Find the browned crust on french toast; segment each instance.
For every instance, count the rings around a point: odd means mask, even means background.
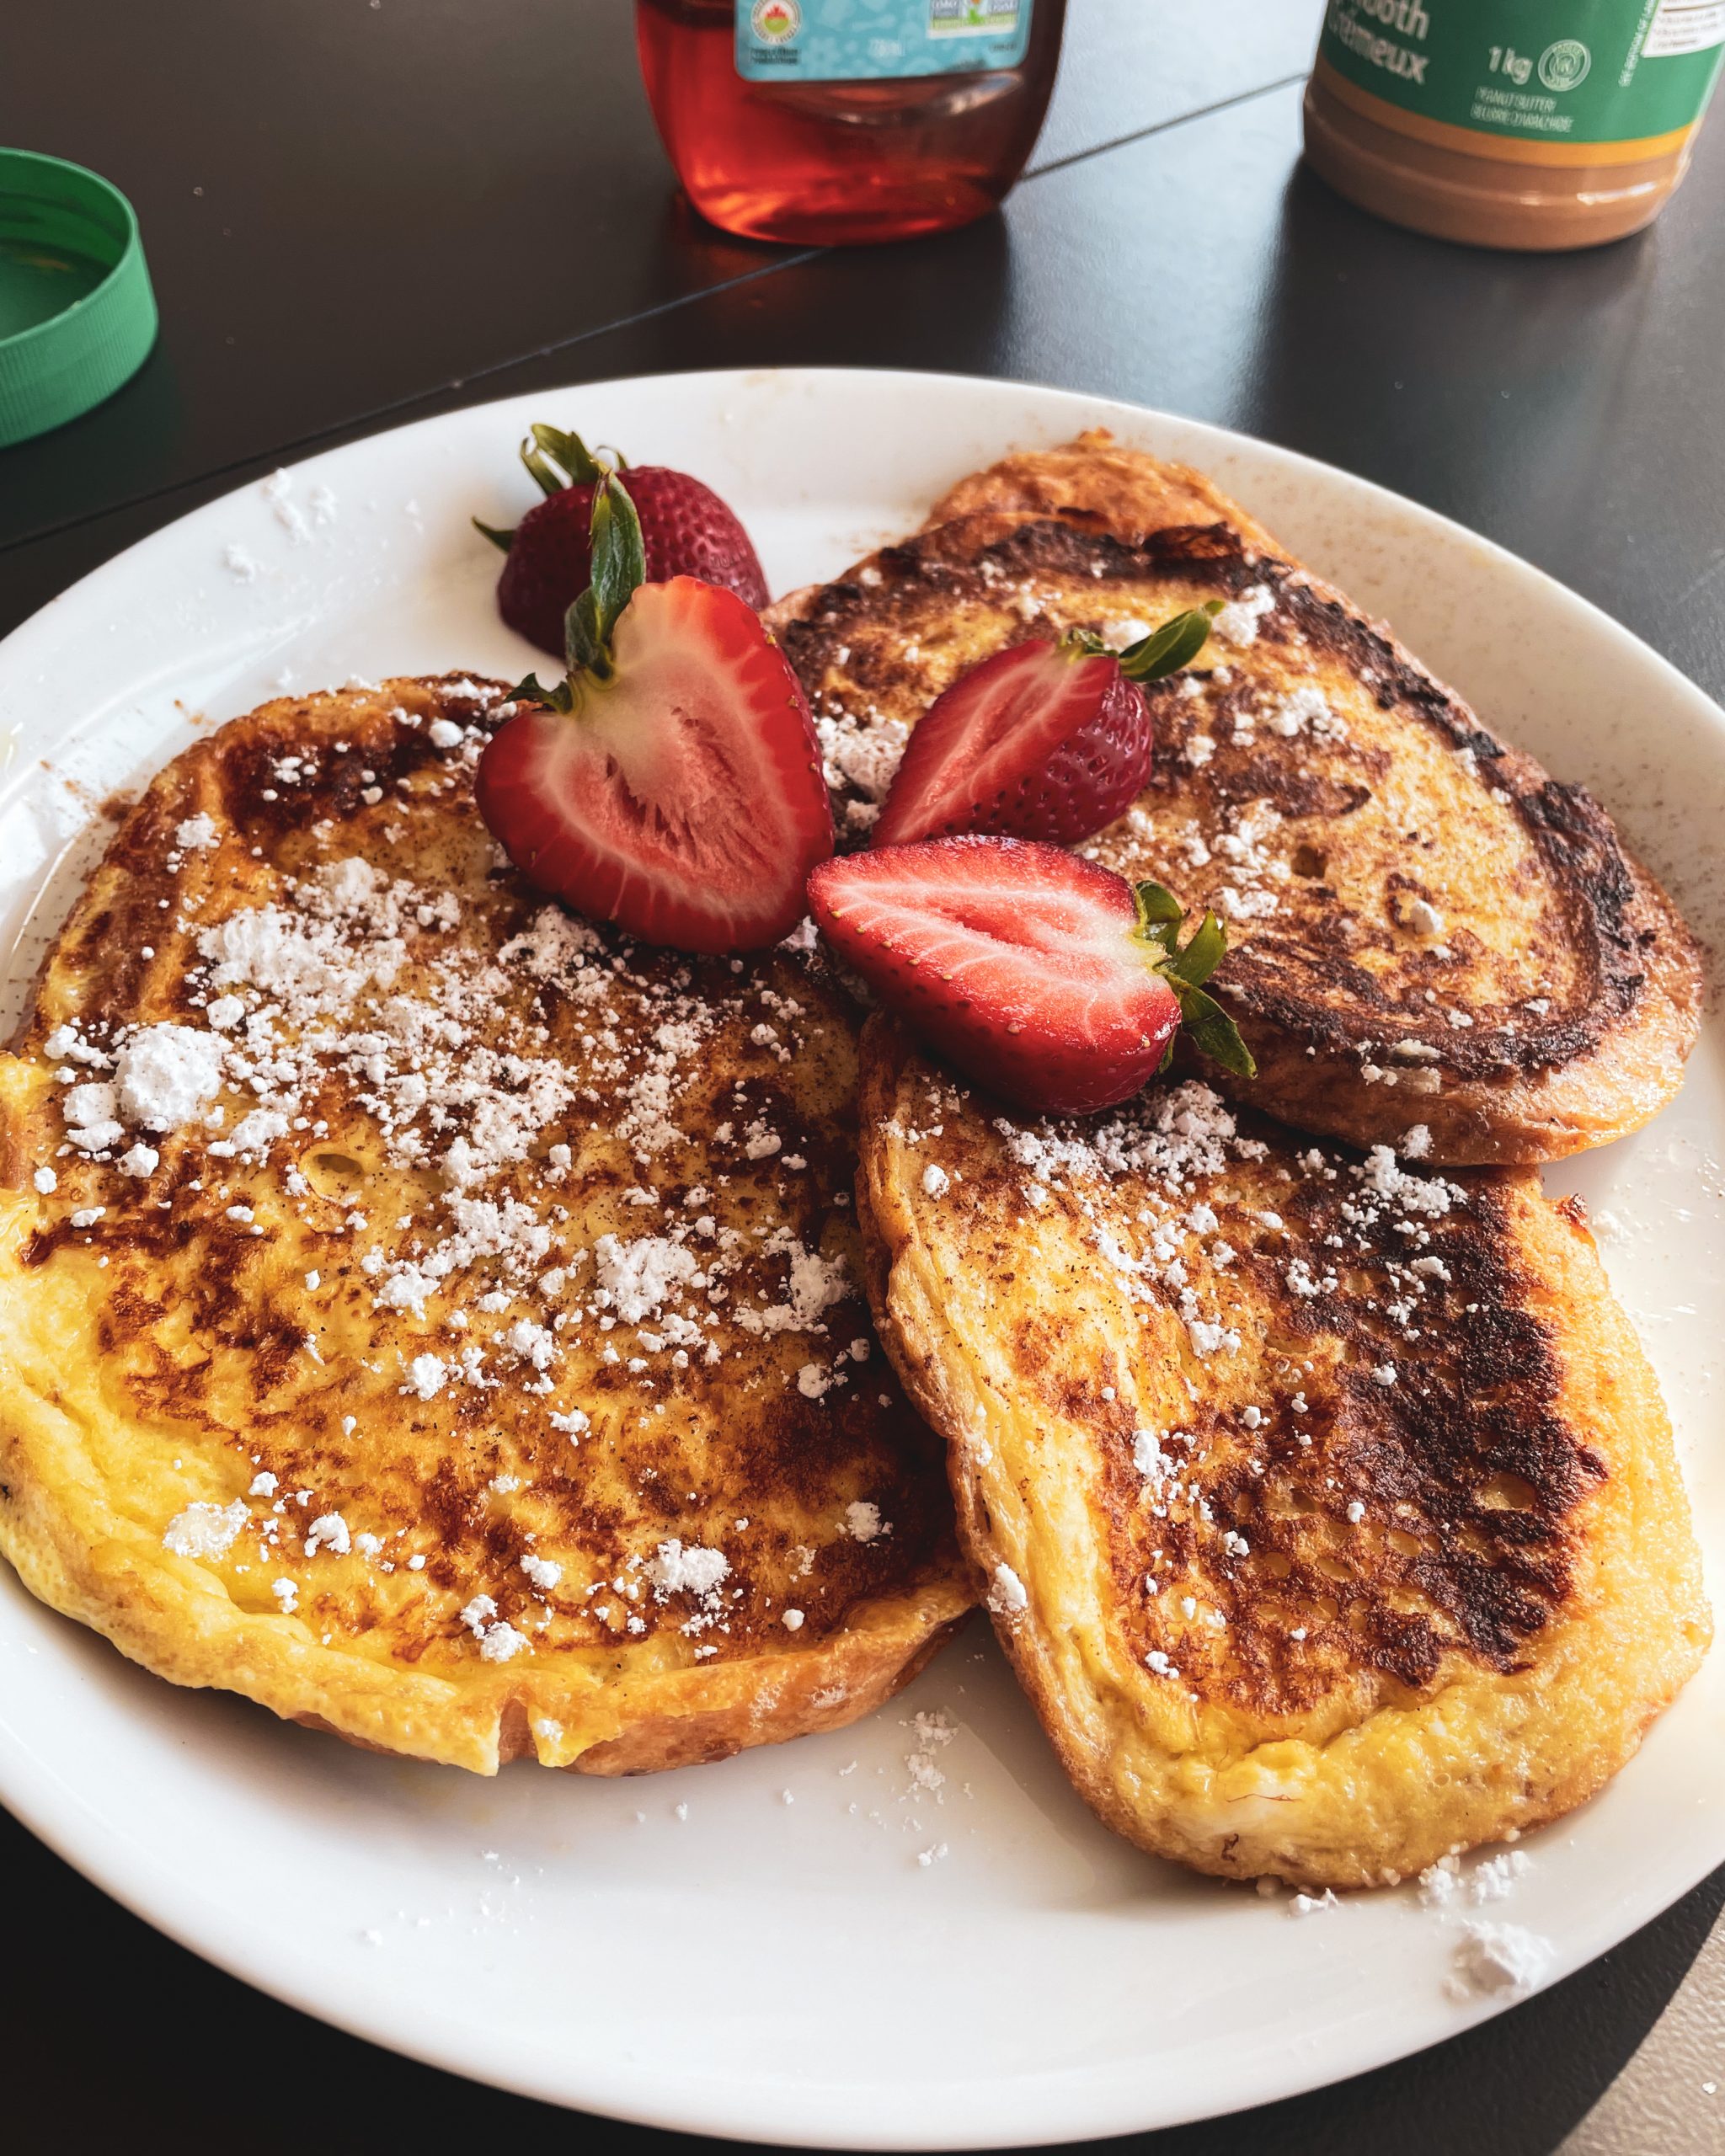
[[[1410,1251],[1394,1200],[1370,1219],[1379,1166],[1336,1151],[1304,1155],[1269,1123],[1241,1120],[1242,1155],[1163,1203],[1136,1172],[1063,1187],[1058,1169],[1032,1209],[1014,1134],[1045,1136],[1058,1156],[1065,1127],[1000,1122],[877,1019],[865,1034],[859,1211],[876,1324],[908,1393],[946,1440],[961,1538],[984,1586],[998,1637],[1075,1786],[1106,1823],[1146,1849],[1226,1878],[1271,1875],[1311,1889],[1370,1886],[1573,1810],[1616,1773],[1698,1662],[1710,1634],[1697,1554],[1658,1385],[1605,1282],[1578,1205],[1546,1202],[1527,1171],[1465,1174],[1445,1185],[1441,1214],[1397,1185],[1430,1237],[1412,1244],[1439,1273],[1412,1349],[1390,1337],[1377,1285]],[[1173,1294],[1121,1304],[1099,1230],[1124,1235],[1147,1198],[1187,1257],[1203,1301],[1220,1292],[1242,1346],[1194,1365],[1182,1352]],[[1194,1198],[1213,1203],[1232,1251],[1224,1272],[1208,1271],[1174,1222]],[[1180,1465],[1155,1504],[1135,1450],[1146,1422]],[[1335,1278],[1316,1296],[1279,1284],[1290,1247],[1318,1271],[1336,1232]],[[1274,1231],[1252,1248],[1264,1182],[1284,1191]],[[1403,1364],[1387,1385],[1372,1368],[1388,1352]]]
[[[1274,556],[1281,551],[1266,531],[1206,476],[1189,467],[1121,447],[1108,431],[1098,428],[1049,451],[1013,453],[956,484],[933,506],[921,528],[925,531],[968,515],[983,513],[1017,515],[1082,523],[1090,520],[1122,542],[1139,543],[1154,533],[1181,526],[1227,531],[1258,553]]]
[[[548,905],[499,860],[474,808],[469,768],[504,700],[500,685],[448,676],[275,702],[196,743],[159,774],[120,826],[46,959],[13,1056],[0,1056],[0,1288],[8,1341],[0,1372],[0,1545],[30,1590],[174,1683],[221,1687],[368,1748],[488,1771],[519,1753],[601,1774],[679,1765],[847,1723],[907,1683],[969,1606],[937,1447],[870,1352],[848,1197],[854,1169],[855,1011],[816,955],[779,950],[732,964],[647,950],[599,927],[546,965],[505,947],[532,940]],[[444,1145],[471,1125],[456,1090],[419,1166],[385,1151],[370,1079],[339,1061],[300,1080],[318,1116],[275,1134],[277,1159],[210,1151],[211,1125],[158,1126],[142,1173],[121,1165],[117,1139],[86,1153],[67,1142],[56,1059],[112,1051],[134,1026],[216,1027],[199,938],[261,905],[314,905],[320,869],[356,858],[430,902],[403,915],[394,987],[435,1001],[450,979],[487,983],[483,1009],[459,1009],[464,1065],[500,1056],[498,1097],[552,1060],[587,1081],[478,1187],[567,1230],[569,1257],[484,1305],[495,1259],[459,1260],[421,1316],[378,1299],[364,1244],[380,1266],[446,1235]],[[702,1182],[721,1219],[734,1198],[761,1241],[773,1229],[840,1263],[817,1342],[868,1371],[820,1399],[796,1381],[807,1326],[745,1331],[705,1362],[621,1315],[612,1337],[642,1352],[589,1362],[592,1315],[563,1331],[563,1393],[541,1393],[493,1330],[527,1295],[582,1297],[595,1231],[672,1230]],[[692,1654],[678,1588],[660,1600],[641,1587],[640,1562],[674,1538],[703,1540],[708,1508],[730,1553],[726,1606]],[[683,1140],[644,1163],[612,1126],[643,1090],[658,1028],[702,1024],[677,1073]],[[493,1385],[416,1392],[400,1378],[414,1354],[452,1345],[443,1309],[496,1360]],[[170,1518],[205,1497],[247,1512],[239,1545],[190,1555],[164,1540]],[[524,1633],[513,1659],[482,1657],[466,1606],[477,1592]],[[793,1159],[782,1166],[716,1131],[771,1113]],[[367,1211],[315,1183],[325,1155],[364,1173]],[[546,1420],[552,1408],[583,1403],[592,1421],[579,1444]],[[324,1506],[343,1518],[339,1547],[308,1545],[304,1532]],[[435,1086],[438,1049],[377,1053]],[[636,1587],[640,1621],[627,1632],[603,1585]],[[879,1533],[846,1529],[852,1497],[878,1506]],[[76,1049],[45,1052],[53,1032],[75,1020]],[[723,1309],[756,1299],[739,1273]],[[575,1583],[590,1569],[597,1609]]]
[[[734,1666],[737,1697],[723,1704],[701,1705],[681,1713],[655,1713],[634,1721],[624,1735],[594,1744],[560,1771],[612,1779],[718,1762],[750,1749],[845,1727],[887,1703],[916,1678],[964,1620],[957,1615],[919,1635],[908,1630],[900,1642],[882,1635],[844,1636],[821,1640],[801,1656]],[[524,1704],[512,1700],[499,1711],[496,1754],[499,1766],[537,1756],[529,1714]],[[301,1726],[339,1737],[360,1749],[386,1755],[395,1748],[343,1728],[313,1711],[291,1716]]]
[[[1219,851],[1199,873],[1183,849],[1256,819],[1275,824],[1283,886],[1271,921],[1227,921],[1231,947],[1217,977],[1259,1065],[1240,1097],[1295,1125],[1368,1145],[1426,1125],[1434,1159],[1461,1164],[1537,1162],[1605,1143],[1647,1122],[1675,1091],[1699,1028],[1702,989],[1700,953],[1677,910],[1586,789],[1552,780],[1531,757],[1503,744],[1378,624],[1279,552],[1207,481],[1087,437],[1066,450],[1015,460],[957,488],[940,506],[964,512],[877,554],[833,584],[792,595],[777,610],[778,631],[821,721],[834,710],[912,723],[947,680],[991,651],[1033,635],[1213,600],[1272,602],[1250,651],[1213,643],[1191,672],[1208,691],[1200,702],[1180,678],[1150,690],[1158,744],[1150,785],[1136,808],[1090,850],[1130,878],[1155,877],[1190,904],[1226,903],[1231,871]],[[1301,682],[1351,702],[1344,740],[1282,742],[1251,727],[1265,691]],[[1463,930],[1455,950],[1407,934],[1408,910],[1432,894],[1503,915],[1498,950]],[[1391,797],[1417,821],[1404,833],[1389,825]]]

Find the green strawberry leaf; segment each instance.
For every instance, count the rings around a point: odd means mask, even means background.
[[[1176,616],[1118,654],[1121,672],[1128,678],[1140,684],[1164,678],[1189,665],[1208,641],[1212,617],[1221,610],[1221,600],[1211,600]]]
[[[1136,935],[1157,954],[1150,962],[1166,981],[1179,1003],[1182,1017],[1199,1049],[1229,1070],[1246,1078],[1255,1075],[1256,1066],[1235,1025],[1222,1007],[1199,987],[1214,972],[1226,951],[1226,932],[1214,912],[1207,910],[1183,948],[1177,941],[1184,917],[1179,901],[1166,887],[1148,880],[1135,886]],[[1157,1074],[1167,1070],[1172,1049],[1172,1040]]]
[[[609,680],[616,670],[611,644],[617,622],[645,577],[644,550],[638,518],[630,499],[614,473],[603,471],[594,496],[590,524],[591,583],[569,607],[564,616],[566,676],[554,689],[546,690],[531,675],[515,693],[566,713],[578,708],[586,680]]]
[[[1180,1004],[1182,1017],[1194,1045],[1205,1055],[1236,1076],[1250,1079],[1256,1075],[1257,1066],[1233,1020],[1214,999],[1202,990],[1175,978],[1169,982]]]
[[[524,464],[543,493],[549,496],[574,484],[596,484],[606,468],[598,463],[579,435],[536,423],[531,427],[531,440],[523,441],[520,452]]]
[[[1207,910],[1200,923],[1183,947],[1172,956],[1165,970],[1172,979],[1196,988],[1210,978],[1226,951],[1226,937],[1215,913]]]
[[[1172,953],[1174,939],[1183,917],[1179,901],[1167,888],[1151,881],[1138,884],[1135,890],[1138,932],[1146,940],[1159,945],[1165,953]]]
[[[508,701],[517,702],[534,702],[567,713],[574,709],[574,692],[570,681],[565,678],[547,688],[540,683],[535,675],[530,675],[509,691]]]
[[[503,530],[489,526],[475,516],[470,520],[476,529],[501,551],[508,552],[515,537],[513,531]]]
[[[638,517],[629,497],[615,474],[606,473],[595,494],[590,524],[592,578],[590,590],[595,606],[595,643],[607,648],[617,618],[645,578],[644,547]]]
[[[608,654],[599,631],[597,601],[590,586],[567,610],[564,620],[565,654],[568,674],[572,678],[590,671],[603,674],[608,671]]]

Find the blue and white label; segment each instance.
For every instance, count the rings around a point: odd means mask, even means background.
[[[1014,67],[1022,63],[1027,49],[1033,0],[735,0],[735,66],[740,77],[756,82],[816,82],[892,79]]]

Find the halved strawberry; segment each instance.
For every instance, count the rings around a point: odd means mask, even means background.
[[[1135,801],[1149,779],[1154,743],[1151,712],[1138,686],[1187,666],[1203,648],[1219,601],[1172,618],[1118,654],[1086,632],[1028,640],[989,658],[962,676],[937,697],[914,729],[871,840],[877,848],[958,832],[1001,833],[1071,844],[1103,829]]]
[[[590,530],[595,490],[608,467],[594,458],[579,435],[536,424],[521,449],[521,460],[547,498],[528,511],[513,533],[473,521],[508,558],[497,586],[499,612],[509,625],[554,656],[563,655],[563,622],[569,606],[592,579]],[[741,521],[710,488],[686,473],[654,466],[632,467],[614,451],[617,471],[623,472],[642,526],[647,575],[657,582],[686,574],[735,591],[752,608],[764,607],[769,594],[758,558]]]
[[[1232,1022],[1201,988],[1226,947],[1220,924],[1208,911],[1183,949],[1176,943],[1182,911],[1171,894],[1153,883],[1134,887],[1109,870],[1054,846],[999,836],[956,836],[827,860],[810,875],[808,896],[814,919],[839,953],[889,1006],[960,1069],[1008,1102],[1036,1113],[1086,1113],[1114,1105],[1137,1091],[1164,1064],[1183,1016],[1200,1050],[1236,1074],[1250,1076],[1255,1068]]]
[[[728,952],[764,946],[786,935],[803,916],[806,876],[833,848],[832,825],[817,739],[797,678],[759,618],[735,594],[689,577],[644,584],[641,531],[628,494],[608,473],[595,492],[592,529],[593,584],[567,611],[568,675],[549,690],[531,677],[513,693],[531,705],[505,722],[481,755],[475,789],[483,819],[527,878],[588,915],[612,921],[638,938],[695,952]]]

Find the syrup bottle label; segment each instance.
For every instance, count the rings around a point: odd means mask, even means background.
[[[1553,165],[1629,162],[1680,148],[1706,104],[1718,73],[1725,35],[1725,0],[1329,0],[1321,37],[1318,66],[1327,88],[1377,123],[1444,147],[1477,152],[1481,133],[1500,138],[1491,153],[1520,162]]]
[[[735,67],[740,77],[757,83],[799,83],[894,79],[1012,68],[1023,61],[1034,0],[735,0]]]

